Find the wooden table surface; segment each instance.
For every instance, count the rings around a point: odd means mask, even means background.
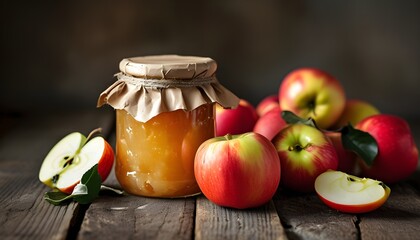
[[[38,174],[42,161],[52,146],[59,140],[70,132],[77,131],[87,134],[96,127],[103,127],[103,134],[111,143],[115,142],[114,112],[103,108],[84,111],[75,111],[55,113],[1,113],[0,125],[0,239],[173,239],[335,239],[420,239],[420,175],[418,171],[406,181],[391,186],[392,192],[387,202],[379,209],[370,213],[354,215],[341,213],[329,208],[321,202],[315,194],[298,194],[280,189],[269,203],[259,208],[247,210],[238,210],[220,207],[210,202],[202,195],[195,197],[175,199],[165,199],[149,198],[127,195],[120,196],[109,194],[103,194],[90,205],[81,205],[74,203],[64,206],[54,206],[43,200],[43,196],[49,189],[38,180]],[[112,174],[104,184],[119,187]],[[420,128],[415,129],[417,143],[419,144]]]

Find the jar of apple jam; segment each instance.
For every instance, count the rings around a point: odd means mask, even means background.
[[[210,58],[189,56],[167,55],[124,58],[120,63],[120,73],[116,74],[117,81],[101,94],[98,101],[98,106],[108,103],[116,110],[116,156],[115,175],[121,186],[126,192],[137,195],[152,197],[183,197],[198,194],[200,190],[194,176],[194,161],[196,150],[206,140],[215,136],[215,115],[214,104],[218,103],[225,108],[232,108],[237,106],[239,99],[219,83],[215,75],[217,67],[216,62]]]

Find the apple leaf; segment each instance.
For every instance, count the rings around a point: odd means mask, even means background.
[[[340,130],[342,134],[341,137],[342,142],[345,149],[350,150],[354,152],[360,156],[365,162],[368,166],[372,166],[373,163],[378,153],[378,148],[376,140],[368,133],[354,128],[351,124],[347,125]]]
[[[45,193],[44,198],[46,201],[52,204],[57,206],[67,204],[71,200],[73,196],[59,191],[52,191]]]
[[[98,172],[98,167],[96,163],[94,166],[83,175],[81,181],[81,185],[85,185],[86,194],[82,194],[76,195],[73,193],[74,200],[82,204],[86,204],[91,203],[94,199],[98,197],[101,186],[101,178]]]
[[[294,124],[299,123],[318,128],[314,119],[310,118],[306,119],[304,119],[298,116],[292,112],[290,111],[282,111],[281,114],[282,117],[285,122],[289,124]]]
[[[76,201],[82,204],[88,204],[92,202],[96,198],[97,198],[101,189],[101,178],[98,172],[97,163],[92,168],[87,171],[82,177],[80,183],[76,185],[71,195],[61,192],[56,189],[52,191],[45,193],[44,199],[50,203],[57,206],[66,204],[72,200]]]

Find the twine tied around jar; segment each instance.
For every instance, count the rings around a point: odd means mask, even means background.
[[[213,75],[208,77],[201,78],[185,79],[156,79],[136,77],[128,75],[121,72],[114,75],[120,81],[124,81],[124,82],[138,86],[142,86],[146,88],[151,88],[155,89],[164,88],[174,87],[175,88],[196,87],[204,85],[218,82],[217,78]]]

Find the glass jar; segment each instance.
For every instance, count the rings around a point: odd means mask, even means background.
[[[214,60],[207,58],[170,55],[151,56],[123,59],[120,64],[121,73],[117,74],[118,79],[115,83],[102,93],[98,101],[98,106],[108,103],[116,109],[116,155],[115,174],[122,188],[129,193],[142,196],[157,197],[181,197],[193,195],[200,192],[194,176],[194,160],[197,149],[204,141],[215,136],[215,112],[214,104],[218,103],[226,108],[236,107],[238,103],[238,98],[220,84],[215,77],[216,64]]]
[[[118,180],[122,187],[132,194],[150,196],[168,197],[192,195],[201,192],[195,180],[193,168],[195,153],[198,148],[204,141],[213,137],[215,135],[213,104],[205,104],[191,111],[179,110],[159,114],[148,121],[144,123],[137,121],[129,114],[123,110],[117,110],[116,149],[116,158],[115,173]]]

